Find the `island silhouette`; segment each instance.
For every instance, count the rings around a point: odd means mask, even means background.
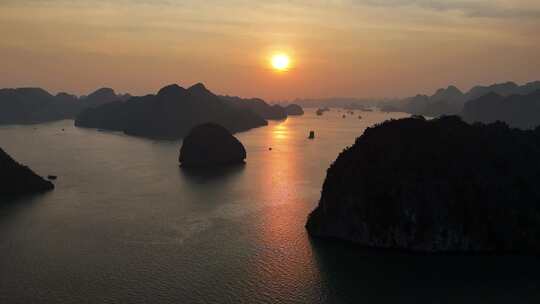
[[[210,123],[206,123],[194,127],[184,139],[180,150],[179,161],[182,167],[189,168],[204,168],[226,166],[243,164],[246,158],[246,150],[240,141],[236,138],[226,129],[218,124]]]
[[[513,95],[528,95],[540,90],[540,81],[532,81],[523,85],[519,85],[513,82],[500,83],[486,86],[475,86],[465,93],[452,85],[438,90],[431,96],[421,94],[403,99],[380,103],[381,110],[390,112],[395,111],[404,112],[416,115],[421,115],[431,117],[437,117],[443,115],[470,115],[468,114],[462,114],[467,104],[472,103],[478,103],[474,100],[481,98],[486,102],[484,96],[494,97],[493,93],[500,96],[505,97]],[[535,113],[538,117],[540,113],[537,109]],[[488,112],[493,110],[485,108]],[[492,102],[496,103],[497,99]]]
[[[6,197],[12,197],[45,192],[54,189],[54,184],[51,182],[46,180],[32,171],[30,168],[21,164],[16,161],[1,148],[0,149],[0,202]]]
[[[129,135],[161,139],[177,139],[185,137],[194,126],[204,123],[211,122],[222,126],[232,133],[243,131],[258,127],[267,125],[267,121],[249,109],[233,105],[208,90],[203,84],[200,83],[186,89],[175,84],[167,86],[159,90],[158,94],[131,98],[125,102],[116,101],[93,108],[89,108],[80,113],[75,120],[75,126],[106,130],[121,131]]]
[[[112,89],[106,88],[99,89],[86,96],[77,97],[77,96],[63,92],[53,95],[41,88],[19,88],[15,89],[0,89],[0,125],[15,124],[35,124],[66,119],[73,119],[82,111],[87,108],[95,107],[113,101],[124,101],[132,96],[128,94],[118,95]]]
[[[358,137],[354,145],[342,152],[328,170],[318,206],[309,216],[306,227],[312,236],[341,239],[369,247],[424,252],[499,252],[540,253],[540,191],[536,184],[540,179],[540,128],[526,131],[511,128],[501,122],[484,125],[480,123],[469,125],[456,116],[444,116],[430,121],[419,116],[397,120],[388,121],[367,129],[362,136]]]

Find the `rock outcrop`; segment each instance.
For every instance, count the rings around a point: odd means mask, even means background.
[[[246,151],[241,142],[237,139],[226,129],[219,125],[211,123],[207,123],[194,127],[184,139],[180,152],[179,161],[183,167],[191,168],[194,167],[210,167],[242,164],[246,158]]]
[[[233,133],[242,131],[261,126],[267,125],[267,121],[249,110],[235,107],[227,103],[207,89],[201,83],[186,89],[174,84],[164,87],[155,95],[149,95],[141,97],[134,97],[125,102],[113,102],[94,108],[87,109],[78,116],[75,122],[75,126],[106,130],[121,131],[127,134],[149,138],[168,139],[176,139],[183,138],[194,126],[208,122],[217,123]]]
[[[50,182],[37,175],[29,168],[18,163],[0,148],[0,196],[14,196],[44,192],[53,189],[54,185]]]
[[[353,146],[344,150],[328,170],[318,207],[310,214],[306,227],[312,236],[336,238],[371,247],[428,252],[509,252],[540,253],[540,188],[536,185],[540,179],[540,129],[525,131],[510,128],[503,123],[469,125],[456,116],[450,116],[428,121],[420,117],[416,117],[386,122],[366,130]]]
[[[296,104],[290,104],[285,107],[285,111],[287,115],[294,116],[299,116],[304,114],[302,107]]]

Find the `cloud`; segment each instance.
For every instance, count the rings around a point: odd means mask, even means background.
[[[449,11],[458,11],[469,17],[498,18],[519,18],[536,19],[540,20],[540,7],[525,3],[509,6],[494,0],[365,0],[361,1],[353,1],[359,3],[371,6],[396,7],[418,7],[424,9],[444,12]]]

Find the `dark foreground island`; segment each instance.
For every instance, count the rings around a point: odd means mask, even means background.
[[[179,161],[183,167],[210,167],[243,164],[246,157],[246,151],[242,143],[223,127],[212,123],[208,123],[197,126],[191,130],[188,136],[184,138],[180,152]]]
[[[503,123],[469,125],[454,116],[427,121],[420,117],[389,121],[366,130],[353,146],[343,151],[328,170],[318,207],[310,214],[306,227],[311,235],[346,240],[370,247],[427,252],[505,252],[536,253],[540,252],[540,152],[540,129],[525,131],[509,128]]]
[[[50,182],[37,175],[29,168],[18,163],[0,148],[0,205],[2,201],[1,197],[8,196],[13,196],[38,193],[54,189],[54,185]]]

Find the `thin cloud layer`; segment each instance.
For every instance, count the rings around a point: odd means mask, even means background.
[[[410,6],[439,11],[458,11],[469,17],[509,18],[525,18],[540,19],[540,8],[538,4],[529,3],[522,1],[504,2],[494,0],[488,1],[482,0],[478,1],[464,0],[366,0],[364,1],[355,1],[355,3],[361,3],[373,6],[382,6],[394,9],[405,6]]]

